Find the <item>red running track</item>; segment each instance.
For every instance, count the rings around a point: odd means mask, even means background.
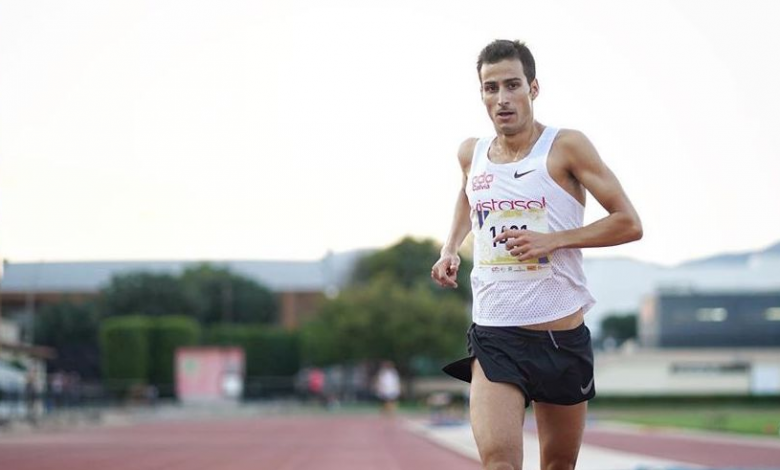
[[[342,416],[297,417],[265,417],[227,421],[161,422],[43,434],[0,436],[0,470],[280,470],[480,470],[478,463],[440,447],[407,431],[400,420],[395,421],[373,416],[346,417]]]
[[[584,443],[612,449],[716,468],[780,468],[780,443],[744,440],[726,435],[721,437],[712,435],[695,435],[659,429],[654,431],[636,429],[606,430],[598,429],[586,429]]]

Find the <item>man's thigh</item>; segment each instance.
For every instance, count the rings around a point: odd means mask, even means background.
[[[584,431],[587,409],[587,402],[583,402],[576,405],[558,405],[547,403],[535,402],[533,403],[541,454],[541,469],[566,469],[573,468],[576,462]]]
[[[472,378],[470,396],[470,415],[473,432],[481,458],[483,462],[498,460],[511,462],[514,468],[522,468],[522,434],[525,411],[525,400],[524,396],[518,387],[512,384],[488,381],[478,361],[474,359],[472,366]]]

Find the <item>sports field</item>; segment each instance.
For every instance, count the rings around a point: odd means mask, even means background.
[[[0,469],[27,470],[308,470],[426,470],[437,469],[460,470],[479,470],[477,462],[445,449],[405,429],[401,420],[392,420],[374,415],[330,415],[312,416],[298,415],[285,417],[276,416],[169,422],[151,422],[119,426],[93,428],[72,432],[63,431],[4,436],[0,434]]]
[[[431,469],[480,470],[475,446],[468,424],[432,427],[427,415],[405,413],[393,419],[380,416],[376,410],[316,410],[305,408],[237,408],[227,413],[192,413],[185,409],[174,408],[132,416],[123,421],[108,420],[108,424],[69,428],[67,420],[54,428],[0,433],[0,469],[27,470],[191,470],[372,470],[427,470]],[[780,438],[692,433],[615,424],[594,418],[587,427],[578,468],[585,470],[679,469],[700,467],[741,469],[745,468],[780,469]],[[526,424],[526,468],[534,468],[539,460],[535,432],[531,418]]]

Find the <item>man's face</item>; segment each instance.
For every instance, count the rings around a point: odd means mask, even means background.
[[[481,95],[487,111],[498,132],[507,135],[512,135],[518,132],[533,122],[532,103],[538,93],[538,83],[535,78],[531,85],[527,82],[521,61],[516,59],[507,59],[494,64],[483,64],[480,72],[481,86]]]

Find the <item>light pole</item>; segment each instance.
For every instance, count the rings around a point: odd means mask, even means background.
[[[40,261],[34,264],[33,268],[31,284],[26,293],[26,303],[25,308],[26,314],[29,320],[27,322],[29,329],[26,336],[30,345],[34,344],[35,338],[35,331],[34,333],[35,323],[36,299],[38,277],[40,268],[44,261]]]

